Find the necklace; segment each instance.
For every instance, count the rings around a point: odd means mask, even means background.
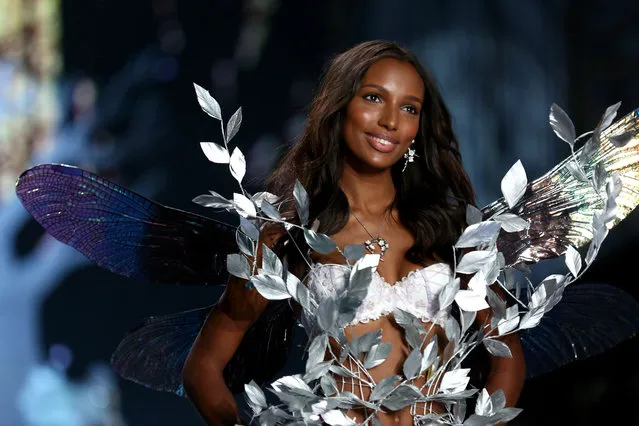
[[[389,248],[389,244],[385,239],[381,237],[380,232],[385,220],[388,213],[388,208],[383,217],[378,229],[377,234],[375,237],[371,234],[362,222],[355,214],[351,212],[351,213],[366,232],[370,237],[370,239],[365,241],[364,246],[370,253],[374,252],[375,248],[374,244],[378,245],[380,249],[380,261],[383,261],[383,257],[385,253]]]

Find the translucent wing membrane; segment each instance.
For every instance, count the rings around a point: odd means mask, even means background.
[[[529,184],[524,195],[511,211],[531,223],[527,231],[508,233],[501,231],[498,242],[498,248],[505,255],[507,265],[522,263],[532,263],[562,255],[570,244],[579,248],[591,241],[593,236],[591,223],[595,212],[603,206],[602,198],[596,192],[590,180],[581,181],[570,172],[572,157],[568,157],[547,173]],[[577,152],[577,157],[585,159],[583,165],[587,177],[593,176],[597,164],[601,163],[605,171],[611,174],[615,172],[619,174],[622,184],[622,190],[617,199],[617,215],[613,225],[627,216],[639,203],[639,135],[635,134],[629,143],[623,147],[616,147],[611,141],[614,137],[639,131],[639,108],[610,126],[601,133],[601,142],[590,159],[586,160],[585,146]],[[509,211],[506,201],[502,198],[485,207],[482,211],[485,219],[497,214]]]
[[[62,165],[44,164],[28,170],[21,175],[16,184],[17,195],[28,212],[56,239],[75,248],[101,267],[124,276],[158,282],[194,285],[201,285],[225,282],[226,275],[225,264],[227,254],[236,251],[235,228],[220,222],[197,215],[160,205],[96,175],[78,168]]]
[[[140,325],[127,334],[115,351],[111,361],[114,368],[122,377],[157,391],[172,392],[184,397],[184,389],[182,385],[182,370],[190,350],[213,305],[204,308],[172,314],[149,317]],[[239,348],[225,368],[224,375],[227,384],[233,393],[243,392],[244,384],[254,380],[260,384],[273,377],[284,365],[291,343],[293,327],[292,314],[287,302],[270,302],[266,311],[260,318],[246,333]]]
[[[145,386],[154,390],[172,392],[184,397],[184,390],[182,384],[182,369],[189,352],[212,306],[173,314],[148,317],[140,325],[129,332],[120,343],[113,355],[111,361],[115,370],[124,378]]]
[[[617,288],[608,285],[585,283],[569,286],[565,289],[562,300],[550,311],[545,313],[539,325],[531,329],[521,330],[519,334],[525,357],[527,377],[530,378],[545,374],[573,361],[592,357],[636,335],[639,330],[639,304],[632,296]]]

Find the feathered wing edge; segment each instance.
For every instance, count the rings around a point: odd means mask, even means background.
[[[528,221],[530,226],[526,231],[507,233],[502,230],[497,241],[498,248],[505,255],[506,265],[528,264],[560,256],[565,253],[569,245],[579,248],[584,246],[593,239],[592,223],[595,212],[602,207],[603,201],[589,180],[581,180],[572,173],[574,161],[572,157],[568,157],[544,175],[529,184],[522,198],[510,210],[504,197],[495,201],[482,209],[484,219],[509,211]],[[611,125],[601,133],[599,145],[594,152],[587,154],[588,144],[576,152],[576,157],[583,159],[583,169],[589,179],[594,173],[599,163],[608,174],[617,173],[621,179],[622,189],[616,200],[617,205],[616,218],[612,224],[616,224],[628,215],[639,203],[639,133],[639,108]],[[614,137],[631,134],[630,141],[624,147],[618,147],[613,143]]]

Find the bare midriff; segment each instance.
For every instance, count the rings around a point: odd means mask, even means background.
[[[384,362],[375,367],[367,369],[368,375],[377,383],[387,377],[395,375],[402,375],[404,362],[412,350],[405,340],[405,334],[403,328],[396,323],[392,314],[374,320],[346,327],[344,331],[348,342],[354,337],[382,329],[381,341],[392,344],[391,352]],[[413,418],[411,414],[411,406],[396,411],[390,411],[386,409],[377,413],[378,419],[386,426],[413,426]],[[372,389],[362,384],[356,378],[352,379],[334,375],[340,391],[351,392],[361,399],[367,401]],[[442,328],[431,323],[423,323],[428,333],[425,341],[428,342],[432,336],[437,335],[439,346],[438,350],[441,356],[442,349],[446,342],[445,334]],[[444,407],[435,403],[422,403],[416,403],[414,412],[421,415],[431,412],[442,412]],[[360,423],[367,419],[372,413],[372,409],[352,409],[347,411],[347,416]],[[347,358],[342,364],[357,375],[367,378],[354,360]],[[426,377],[422,375],[411,380],[411,384],[421,388],[426,381]],[[341,349],[335,341],[331,341],[331,348],[338,357]],[[425,386],[422,391],[426,395],[435,393],[436,389],[429,389]],[[360,360],[363,366],[363,355]]]

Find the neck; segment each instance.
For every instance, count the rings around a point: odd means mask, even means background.
[[[395,187],[393,183],[390,169],[367,172],[363,172],[355,169],[347,163],[344,166],[340,182],[340,187],[347,197],[351,211],[365,214],[378,215],[384,212],[393,201],[395,196]]]

